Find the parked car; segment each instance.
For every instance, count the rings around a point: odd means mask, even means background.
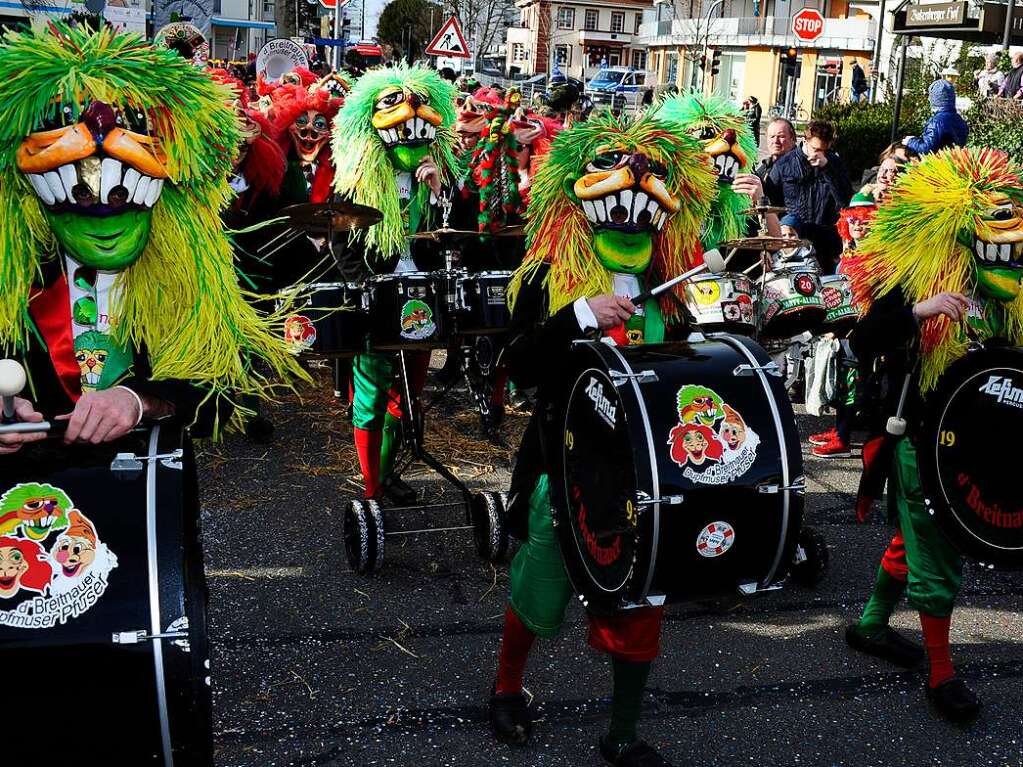
[[[638,108],[647,98],[647,93],[653,90],[646,84],[646,72],[626,67],[608,67],[602,69],[590,80],[586,83],[585,92],[597,106],[608,106],[615,110]]]

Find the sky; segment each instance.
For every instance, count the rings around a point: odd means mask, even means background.
[[[375,38],[378,19],[383,7],[387,4],[387,0],[364,0],[365,4],[365,13],[366,29],[364,33],[364,38],[368,39]]]

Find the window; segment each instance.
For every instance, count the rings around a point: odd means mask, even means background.
[[[525,46],[520,43],[513,43],[513,62],[517,63],[521,63],[526,60],[525,53]]]
[[[270,2],[264,2],[263,7],[263,19],[274,19],[274,3]]]
[[[565,68],[571,65],[571,47],[567,45],[557,45],[555,48],[555,59],[556,63],[559,68]]]
[[[574,29],[575,25],[575,8],[567,7],[561,6],[558,11],[558,29]]]
[[[596,9],[586,9],[584,17],[584,31],[597,31],[598,27],[599,13]]]
[[[620,51],[616,49],[615,51],[609,53],[608,58],[607,56],[608,65],[612,67],[617,67],[621,65],[621,55]]]
[[[632,68],[638,70],[646,70],[646,50],[634,50],[632,53]]]
[[[640,28],[642,21],[642,14],[637,13],[634,18],[634,34],[639,35],[640,33]]]
[[[611,12],[611,26],[610,31],[613,33],[620,33],[624,32],[625,18],[624,12]]]

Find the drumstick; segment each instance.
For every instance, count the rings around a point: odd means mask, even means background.
[[[707,271],[717,274],[723,272],[725,268],[724,260],[715,248],[704,252],[704,263],[665,282],[630,299],[634,305],[640,305],[649,299],[656,296],[677,284],[701,273]]]
[[[14,397],[21,393],[26,383],[27,377],[23,367],[14,359],[2,359],[0,363],[0,397],[2,397],[2,423],[10,424],[15,422]]]

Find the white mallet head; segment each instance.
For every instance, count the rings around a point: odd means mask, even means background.
[[[25,371],[21,364],[17,361],[12,359],[2,359],[0,362],[0,396],[7,397],[12,397],[20,394],[26,385],[27,379]]]
[[[710,249],[704,252],[703,257],[704,263],[707,267],[708,271],[715,274],[719,274],[725,271],[725,263],[723,257],[717,249]]]

